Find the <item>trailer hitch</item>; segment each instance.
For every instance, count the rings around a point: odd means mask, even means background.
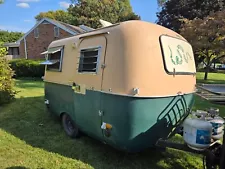
[[[203,163],[204,169],[216,169],[219,165],[219,169],[225,169],[225,134],[224,132],[223,139],[223,143],[217,147],[212,147],[211,149],[211,146],[208,152],[207,152],[203,158]]]
[[[204,155],[203,153],[203,168],[206,169],[217,169],[217,166],[221,165],[220,164],[222,149],[222,145],[220,143],[219,145],[212,147],[211,148],[206,150],[205,153]]]

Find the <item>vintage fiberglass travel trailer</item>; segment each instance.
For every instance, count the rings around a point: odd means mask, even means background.
[[[195,91],[196,77],[196,71],[193,53],[191,45],[182,37],[178,34],[161,26],[141,21],[129,21],[113,25],[76,36],[52,42],[47,51],[42,53],[48,56],[46,61],[42,64],[46,64],[46,69],[44,77],[45,87],[45,102],[50,110],[62,118],[62,123],[67,134],[72,137],[77,137],[80,130],[90,136],[95,138],[122,150],[129,151],[139,151],[155,145],[156,141],[160,138],[165,138],[169,136],[174,127],[182,123],[189,113],[193,104],[193,95]]]

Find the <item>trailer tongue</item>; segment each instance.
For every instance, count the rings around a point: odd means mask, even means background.
[[[178,135],[179,134],[183,136],[185,144],[182,144],[169,141],[169,138],[165,139],[160,139],[157,141],[156,146],[166,148],[171,148],[184,151],[203,155],[203,165],[204,169],[215,169],[219,166],[219,169],[225,169],[225,141],[224,126],[225,124],[223,119],[219,115],[219,111],[214,109],[210,109],[207,111],[201,111],[193,112],[191,118],[187,118],[177,131],[179,131]],[[221,139],[223,139],[223,143],[221,143]]]

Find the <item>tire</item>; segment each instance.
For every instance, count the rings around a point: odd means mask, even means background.
[[[74,138],[78,138],[79,136],[79,130],[77,126],[72,119],[68,114],[64,113],[62,117],[62,123],[64,130],[69,137]]]

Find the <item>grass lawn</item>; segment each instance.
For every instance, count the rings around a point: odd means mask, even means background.
[[[197,82],[200,83],[206,83],[211,84],[215,83],[220,84],[225,84],[225,73],[209,73],[208,76],[208,80],[206,81],[202,80],[204,79],[204,73],[202,72],[198,72],[197,75]]]
[[[88,169],[92,168],[99,169],[109,169],[122,168],[126,169],[130,168],[139,169],[184,169],[188,168],[193,169],[198,169],[202,168],[202,161],[201,156],[194,155],[189,153],[168,149],[164,152],[160,152],[155,150],[147,150],[141,153],[129,154],[115,150],[109,146],[86,136],[83,136],[76,140],[68,138],[65,134],[58,119],[49,114],[45,108],[43,94],[43,83],[39,81],[17,80],[16,83],[16,88],[19,92],[15,101],[10,104],[0,107],[0,169],[27,168],[43,168],[47,169],[58,168]],[[220,108],[222,112],[225,112],[225,108],[221,106],[215,106],[196,97],[196,101],[195,108],[218,107]],[[175,140],[181,140],[181,137],[177,136]]]

